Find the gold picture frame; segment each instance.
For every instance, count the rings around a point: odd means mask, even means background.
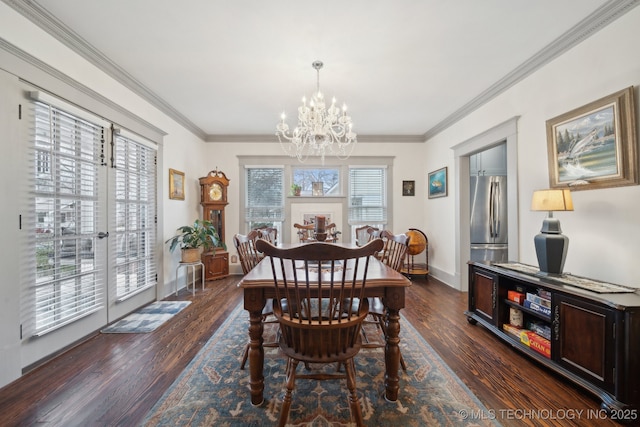
[[[548,151],[549,183],[551,188],[571,188],[571,190],[585,190],[638,184],[638,156],[636,118],[634,100],[634,88],[632,86],[546,121]]]
[[[184,184],[185,176],[184,172],[179,171],[174,169],[169,169],[169,198],[176,200],[184,200],[185,198]]]

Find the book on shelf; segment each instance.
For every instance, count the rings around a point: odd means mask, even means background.
[[[528,336],[529,342],[529,346],[530,348],[548,358],[552,357],[551,356],[550,342],[549,340],[534,333],[533,333]]]
[[[535,334],[531,331],[523,329],[520,333],[520,340],[522,344],[524,344],[529,347],[530,345],[530,336]]]
[[[549,299],[544,298],[538,295],[530,293],[526,293],[526,300],[528,300],[539,305],[544,307],[551,308],[551,300]]]
[[[513,290],[508,290],[507,296],[508,300],[515,302],[519,304],[522,304],[525,299],[525,295],[523,293]]]
[[[551,315],[551,308],[549,307],[542,306],[529,300],[525,300],[523,305],[524,307],[548,317],[552,316]]]
[[[551,338],[551,326],[541,321],[534,320],[530,320],[526,322],[526,328],[534,332],[544,338],[550,340]]]
[[[514,336],[515,338],[520,339],[520,334],[523,329],[520,327],[505,323],[504,325],[503,323],[503,331],[504,331],[509,334]]]
[[[551,291],[543,289],[538,289],[538,295],[542,298],[549,300],[551,300]]]

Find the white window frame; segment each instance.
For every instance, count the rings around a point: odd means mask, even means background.
[[[364,225],[368,225],[382,229],[386,228],[389,221],[389,177],[388,167],[385,165],[353,165],[349,167],[348,190],[348,223],[351,229],[352,239],[355,239],[355,229]],[[353,180],[355,173],[367,170],[380,171],[382,175],[381,180],[378,187],[372,190],[359,188],[357,196],[353,194],[354,188],[358,183]],[[367,197],[367,192],[370,199],[375,200],[379,192],[380,203],[378,204],[369,202],[365,207],[361,208],[356,203],[356,198]],[[370,211],[374,211],[379,210],[379,215],[371,214]]]
[[[283,165],[246,165],[244,168],[244,179],[245,183],[244,190],[245,194],[244,201],[245,199],[244,207],[245,215],[244,222],[247,230],[249,230],[257,225],[269,224],[278,229],[278,235],[282,236],[282,226],[285,216],[285,201],[286,193],[284,188],[285,176],[285,171]],[[274,205],[270,207],[275,211],[275,215],[270,215],[256,216],[251,214],[257,206],[251,206],[249,186],[251,184],[249,175],[251,170],[280,170],[281,175],[280,190],[281,199],[279,205]]]

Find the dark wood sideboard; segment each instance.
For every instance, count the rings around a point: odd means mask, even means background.
[[[637,422],[640,410],[640,291],[569,275],[557,278],[538,276],[534,267],[516,263],[495,264],[480,262],[469,262],[469,296],[467,316],[471,324],[480,324],[521,352],[599,397],[602,402],[601,406],[616,420]],[[520,300],[529,293],[529,300],[542,299],[537,306]],[[532,328],[550,339],[545,341],[537,334],[531,335]],[[522,323],[523,332],[508,325]],[[584,283],[594,287],[580,287]]]

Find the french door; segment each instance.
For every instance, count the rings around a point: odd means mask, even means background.
[[[21,316],[23,344],[33,348],[28,352],[36,359],[47,356],[47,352],[70,344],[156,298],[156,146],[133,134],[118,130],[109,122],[41,92],[30,92],[29,99],[25,101],[28,132],[24,157],[28,191],[21,227],[27,244],[21,267],[22,294]]]

